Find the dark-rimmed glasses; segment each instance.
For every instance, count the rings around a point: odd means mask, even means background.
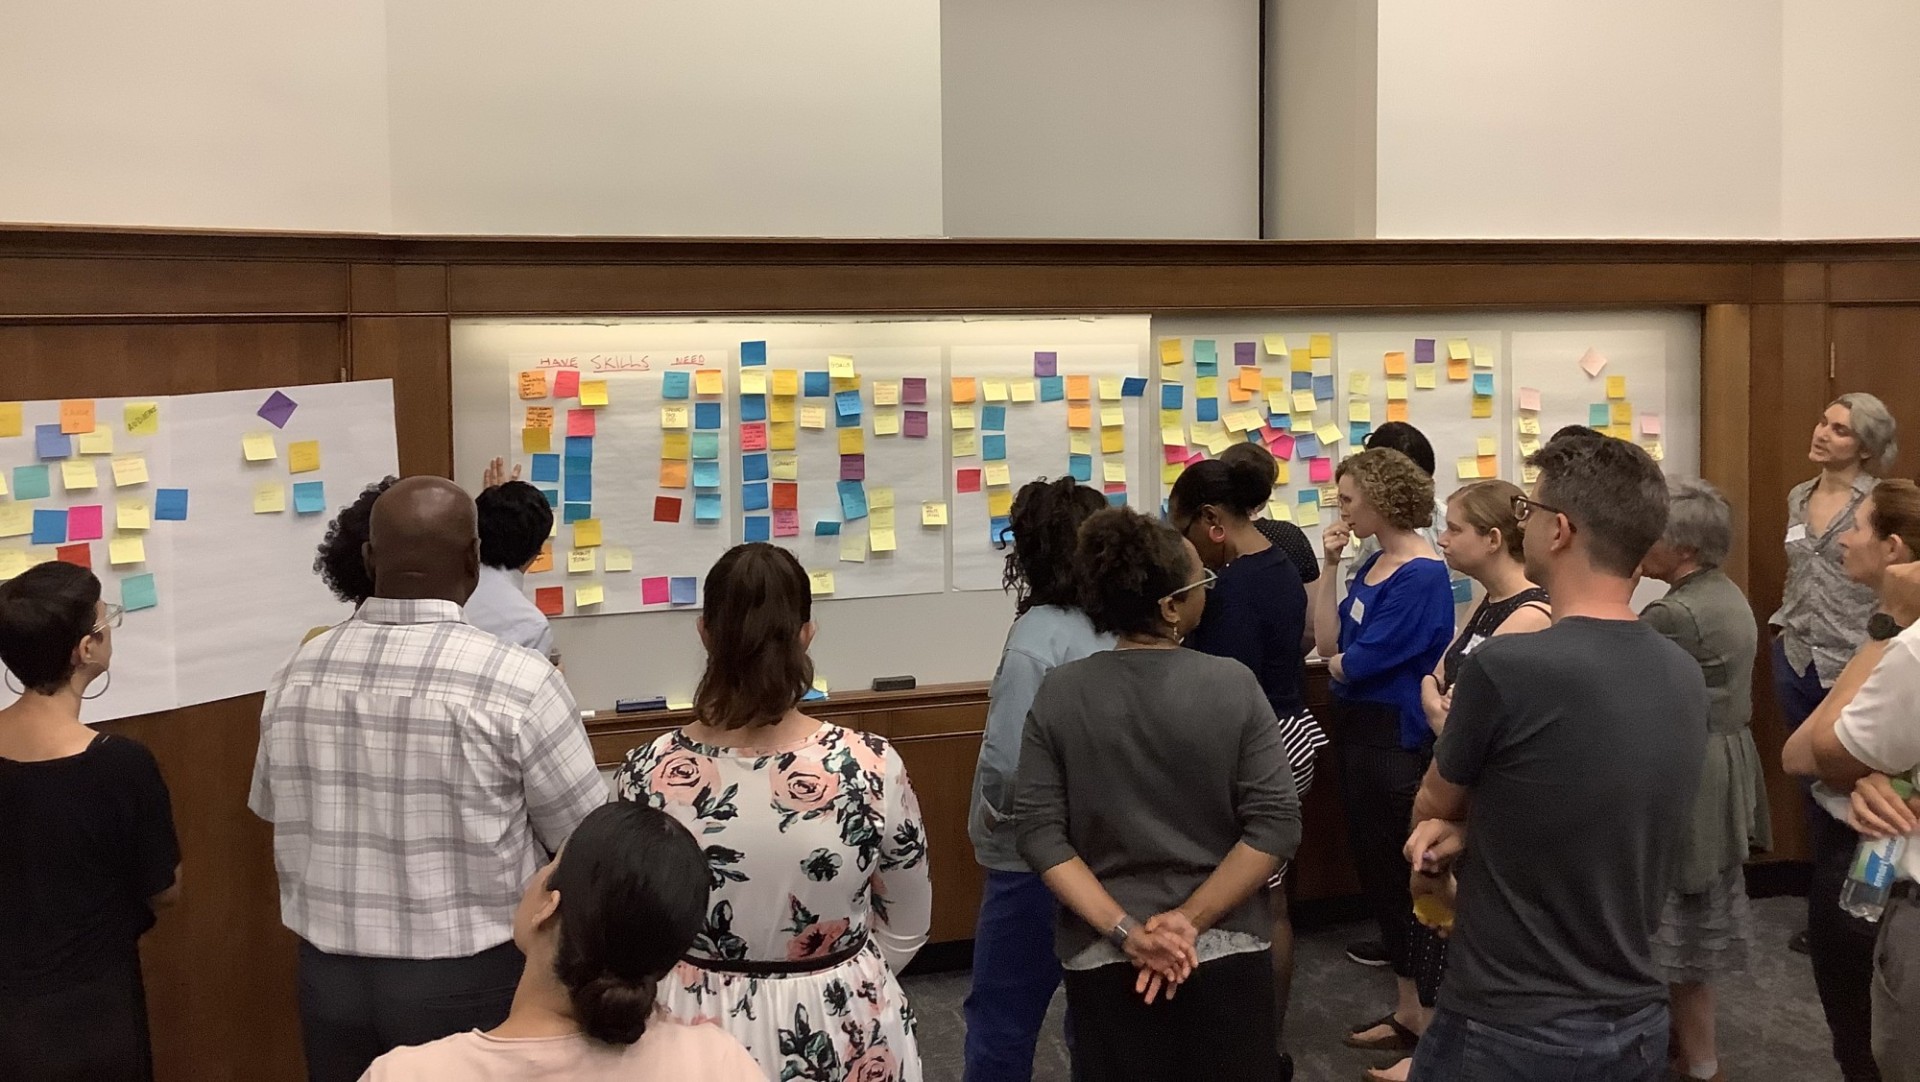
[[[1537,510],[1560,516],[1566,513],[1562,510],[1540,502],[1522,494],[1517,494],[1511,497],[1511,506],[1516,522],[1525,523],[1533,512]]]

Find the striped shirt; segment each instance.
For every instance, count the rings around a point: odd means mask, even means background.
[[[1768,622],[1781,629],[1783,650],[1795,674],[1803,674],[1811,664],[1822,687],[1830,687],[1866,637],[1866,625],[1877,600],[1873,589],[1851,581],[1844,568],[1839,536],[1852,528],[1859,505],[1869,496],[1879,479],[1861,473],[1855,477],[1847,506],[1829,522],[1817,527],[1807,521],[1809,502],[1817,480],[1806,481],[1792,489],[1788,497],[1789,527],[1785,539],[1788,567],[1781,605]]]
[[[421,959],[469,957],[511,940],[512,916],[523,887],[578,823],[608,798],[575,704],[558,671],[547,659],[474,628],[451,601],[372,599],[351,618],[301,646],[267,688],[249,807],[273,825],[283,924],[322,951],[360,956]]]

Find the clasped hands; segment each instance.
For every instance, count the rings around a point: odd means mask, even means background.
[[[1189,918],[1177,910],[1170,910],[1151,917],[1125,940],[1124,951],[1139,971],[1135,991],[1142,995],[1147,1004],[1153,1004],[1163,993],[1166,999],[1173,999],[1178,986],[1190,977],[1198,962],[1196,944],[1198,932]]]

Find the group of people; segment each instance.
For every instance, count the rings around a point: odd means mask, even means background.
[[[1030,482],[1016,494],[1005,580],[1018,610],[995,678],[967,826],[986,877],[965,1019],[968,1080],[1028,1079],[1049,1001],[1064,982],[1076,1079],[1290,1078],[1284,1031],[1293,970],[1286,869],[1302,838],[1301,800],[1331,742],[1352,856],[1370,911],[1398,991],[1386,1013],[1355,1025],[1346,1043],[1387,1057],[1369,1079],[1718,1078],[1712,981],[1744,967],[1751,934],[1741,865],[1771,842],[1748,691],[1760,628],[1723,565],[1734,537],[1727,502],[1705,482],[1667,479],[1641,448],[1582,428],[1563,429],[1532,458],[1533,488],[1482,479],[1436,501],[1431,447],[1411,425],[1390,423],[1336,469],[1340,516],[1315,545],[1293,525],[1261,518],[1277,477],[1273,458],[1252,442],[1183,471],[1160,518],[1117,507],[1072,479]],[[914,1013],[896,977],[927,939],[932,905],[925,827],[903,761],[886,740],[804,715],[814,626],[807,573],[785,548],[736,546],[709,571],[698,629],[708,654],[689,724],[627,754],[607,792],[545,625],[518,581],[553,528],[545,498],[494,463],[478,499],[438,478],[381,481],[334,520],[315,567],[353,615],[310,634],[268,686],[249,808],[272,825],[283,921],[299,938],[299,1013],[314,1082],[650,1077],[908,1082],[922,1077]],[[117,611],[85,569],[46,563],[0,586],[0,657],[23,692],[0,722],[0,992],[0,1062],[33,1079],[150,1077],[137,940],[181,888],[166,786],[144,748],[80,724],[86,690],[109,673]],[[1875,478],[1893,458],[1893,420],[1871,395],[1847,395],[1827,409],[1812,443],[1822,476],[1794,491],[1787,600],[1776,616],[1775,679],[1796,731],[1785,765],[1811,776],[1816,868],[1807,937],[1847,1078],[1913,1077],[1907,1019],[1920,1005],[1885,951],[1920,947],[1920,903],[1902,890],[1883,921],[1879,981],[1870,940],[1838,901],[1856,841],[1914,831],[1920,808],[1891,780],[1920,766],[1920,730],[1901,710],[1920,690],[1920,564],[1920,488]],[[1303,696],[1306,659],[1317,654],[1332,677],[1334,715],[1316,719]],[[1629,602],[1642,576],[1667,582],[1668,594],[1636,613]],[[1455,576],[1474,582],[1477,601],[1457,620]]]

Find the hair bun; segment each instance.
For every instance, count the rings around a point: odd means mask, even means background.
[[[659,978],[646,978],[639,981],[626,980],[606,973],[572,990],[571,999],[576,1017],[588,1036],[608,1044],[631,1045],[643,1036],[654,1008]]]

